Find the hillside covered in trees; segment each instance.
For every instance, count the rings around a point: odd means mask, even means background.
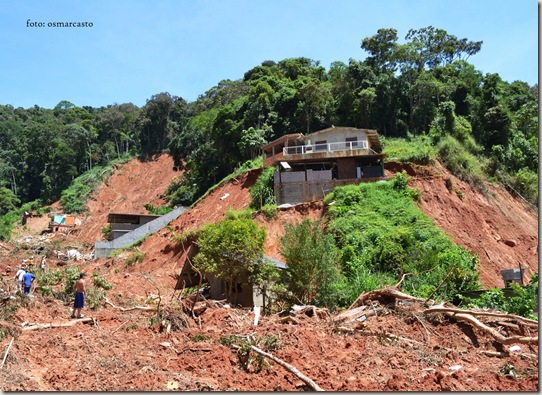
[[[248,160],[258,156],[260,146],[287,133],[310,132],[332,125],[344,125],[376,129],[383,138],[388,155],[395,156],[394,144],[402,139],[412,142],[417,151],[409,155],[408,160],[423,163],[438,158],[453,171],[474,184],[481,178],[498,181],[518,192],[534,205],[538,205],[538,87],[519,81],[505,82],[495,73],[482,74],[467,60],[482,49],[483,43],[458,38],[443,30],[430,26],[408,32],[402,45],[396,29],[382,29],[361,41],[361,51],[368,56],[362,61],[351,58],[348,64],[336,61],[327,70],[316,60],[305,58],[291,58],[278,61],[267,60],[247,71],[241,79],[221,81],[191,103],[167,91],[153,95],[141,109],[130,103],[105,105],[99,108],[81,107],[64,100],[51,110],[36,106],[26,109],[0,105],[0,215],[4,215],[32,201],[34,208],[58,200],[69,185],[77,191],[64,192],[64,210],[77,212],[85,209],[83,204],[69,204],[70,198],[91,188],[89,178],[78,183],[73,181],[84,172],[95,169],[97,178],[113,162],[135,155],[145,158],[165,151],[174,156],[176,166],[185,170],[181,178],[172,183],[167,193],[170,204],[190,204],[216,183]]]

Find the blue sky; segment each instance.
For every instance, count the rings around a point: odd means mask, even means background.
[[[482,51],[468,59],[482,73],[497,73],[506,81],[522,80],[532,85],[538,82],[538,2],[534,0],[325,0],[93,0],[89,1],[61,0],[3,1],[0,10],[0,34],[3,38],[0,68],[0,103],[27,108],[36,105],[51,109],[62,100],[68,100],[78,106],[89,105],[95,107],[131,102],[141,107],[153,95],[164,91],[191,102],[223,79],[241,79],[244,73],[265,60],[279,61],[291,57],[307,57],[317,61],[327,69],[334,60],[348,63],[349,58],[363,60],[367,54],[359,47],[363,38],[374,35],[379,28],[396,28],[401,42],[410,28],[417,29],[431,25],[457,37],[483,42]],[[93,28],[26,27],[30,18],[30,23],[63,21],[92,22]]]

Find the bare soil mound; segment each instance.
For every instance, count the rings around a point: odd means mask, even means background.
[[[501,187],[487,183],[485,193],[481,193],[465,182],[452,175],[448,170],[438,164],[434,167],[391,164],[386,165],[391,172],[406,170],[412,178],[408,186],[419,188],[422,196],[420,207],[450,237],[458,244],[478,255],[480,262],[480,278],[485,288],[503,287],[504,285],[500,271],[522,267],[525,271],[525,282],[538,270],[538,214],[519,198],[515,198]]]
[[[162,299],[161,315],[157,315],[157,302],[145,305],[152,311],[132,309],[126,306],[124,311],[108,305],[87,314],[93,318],[89,322],[68,320],[69,309],[58,302],[38,297],[17,313],[17,323],[28,322],[13,343],[0,374],[1,389],[5,391],[51,390],[66,391],[156,391],[179,390],[299,391],[309,389],[304,381],[269,359],[258,360],[254,351],[246,358],[232,344],[242,345],[242,339],[249,338],[262,349],[267,344],[274,344],[271,354],[295,368],[327,391],[538,391],[538,351],[535,345],[501,346],[484,332],[470,326],[439,315],[431,317],[424,315],[419,306],[399,303],[386,306],[375,316],[368,318],[366,327],[347,331],[331,321],[332,315],[304,315],[293,317],[274,315],[262,317],[255,327],[253,312],[210,304],[195,319],[187,317],[177,302],[168,304]],[[7,336],[0,344],[2,351],[7,350],[11,336]],[[512,323],[507,327],[499,329],[505,333],[514,332]],[[32,329],[37,322],[45,324],[41,329]],[[494,318],[488,325],[500,325]],[[48,324],[72,326],[46,327]]]
[[[84,217],[78,239],[82,243],[93,243],[102,238],[102,227],[107,224],[107,217],[110,212],[119,213],[148,213],[144,207],[146,203],[159,207],[165,204],[165,192],[172,179],[181,174],[175,170],[172,157],[168,155],[161,155],[148,161],[132,160],[117,167],[107,182],[102,185],[87,203],[89,210],[88,215]]]

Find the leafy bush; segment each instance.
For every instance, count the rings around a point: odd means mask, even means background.
[[[168,213],[172,211],[174,207],[167,207],[169,206],[163,207],[155,207],[153,204],[149,203],[145,203],[144,206],[148,213],[154,215],[163,215]]]
[[[109,283],[108,283],[106,279],[102,277],[96,272],[92,274],[93,283],[95,287],[104,289],[105,290],[110,290],[113,286]]]
[[[126,263],[129,267],[130,266],[134,265],[135,263],[139,263],[143,261],[144,259],[144,253],[137,248],[132,248],[132,254],[126,259]]]
[[[332,235],[323,233],[322,222],[315,222],[309,219],[305,219],[300,224],[285,224],[285,234],[280,241],[280,253],[285,257],[287,265],[286,272],[288,280],[286,286],[298,303],[307,304],[318,304],[332,308],[336,306],[342,286],[343,279],[339,267],[339,252],[336,246]]]
[[[451,136],[448,135],[441,138],[437,146],[438,156],[447,169],[451,171],[457,177],[469,183],[474,186],[481,188],[486,178],[483,169],[483,165],[484,161],[479,157],[474,155],[467,150],[458,140]]]
[[[538,174],[535,172],[526,168],[522,168],[511,177],[511,183],[514,189],[533,205],[538,206],[538,202],[539,190],[538,188],[539,184]]]
[[[479,298],[471,298],[460,295],[460,299],[468,308],[477,307],[486,308],[498,310],[506,313],[515,314],[532,319],[537,319],[534,313],[538,306],[538,272],[531,279],[528,285],[524,287],[516,284],[511,284],[512,292],[512,296],[506,296],[505,292],[501,289],[495,288],[482,293]]]
[[[190,178],[185,174],[172,180],[165,192],[166,197],[170,205],[173,206],[180,205],[185,206],[189,206],[194,202],[196,194],[198,193],[198,188]]]
[[[112,224],[109,223],[101,229],[103,237],[106,239],[108,239],[112,231]]]
[[[98,287],[91,287],[87,290],[87,294],[85,299],[87,304],[88,308],[93,310],[100,306],[101,301],[105,296],[105,290]]]
[[[198,238],[199,252],[195,257],[193,261],[196,267],[225,281],[227,298],[235,303],[236,289],[237,285],[250,283],[250,279],[256,274],[263,258],[263,251],[266,235],[266,228],[260,227],[250,218],[237,217],[230,211],[226,219],[217,224],[209,224],[202,229]]]
[[[274,177],[275,167],[267,167],[258,178],[254,185],[250,189],[251,200],[250,207],[257,210],[261,209],[265,206],[275,205],[276,203],[274,192]]]
[[[274,204],[272,205],[266,205],[261,208],[261,211],[269,221],[277,217],[278,215],[278,209],[276,205]]]
[[[403,290],[416,295],[426,296],[441,285],[434,297],[451,299],[458,291],[478,289],[477,257],[455,244],[422,213],[413,201],[406,174],[400,172],[391,182],[381,183],[366,183],[336,188],[331,196],[326,197],[326,201],[334,201],[334,205],[328,205],[328,219],[327,230],[334,235],[340,251],[341,268],[348,281],[348,286],[345,291],[349,295],[345,305],[352,302],[359,293],[397,283],[404,273],[410,273],[403,282]]]

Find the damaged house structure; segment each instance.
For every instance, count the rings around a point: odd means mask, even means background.
[[[274,191],[277,205],[297,203],[323,199],[326,194],[332,191],[335,187],[350,184],[355,184],[366,181],[376,181],[384,179],[384,156],[378,135],[375,130],[349,127],[333,127],[305,135],[300,133],[284,135],[262,147],[264,155],[264,166],[277,166],[274,177]]]
[[[201,272],[201,279],[191,263],[191,260],[199,251],[197,243],[193,242],[189,246],[187,252],[180,274],[178,275],[175,290],[183,290],[187,288],[198,286],[200,282],[208,284],[208,293],[205,297],[215,300],[224,300],[226,297],[226,285],[223,279],[217,277],[210,273]],[[265,308],[271,300],[275,299],[276,295],[271,291],[272,283],[257,285],[246,282],[237,282],[232,290],[232,298],[231,302],[238,306],[247,307],[252,307],[257,306]],[[262,257],[273,265],[278,269],[282,270],[286,269],[286,264],[278,259],[268,256]]]

